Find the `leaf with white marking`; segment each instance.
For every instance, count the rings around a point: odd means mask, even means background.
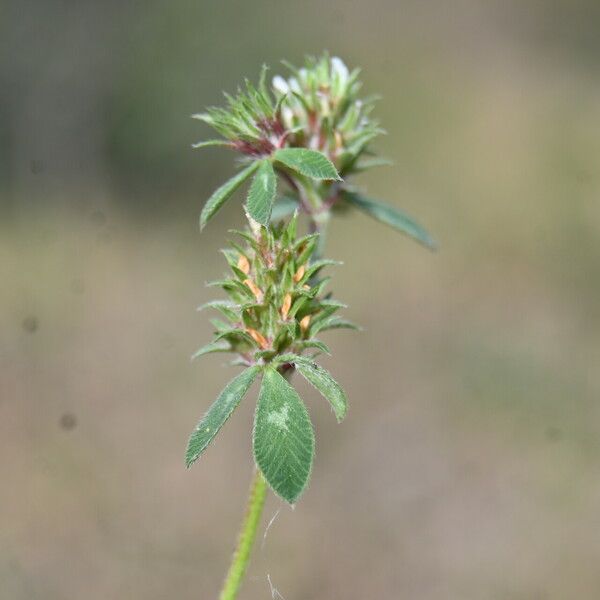
[[[231,415],[249,389],[261,369],[257,366],[248,368],[228,383],[192,433],[188,443],[185,461],[188,468],[198,459]]]
[[[291,504],[295,503],[306,487],[310,476],[314,454],[314,434],[310,418],[302,401],[292,386],[272,366],[265,369],[255,416],[253,443],[254,454],[256,462],[268,483],[275,493]]]

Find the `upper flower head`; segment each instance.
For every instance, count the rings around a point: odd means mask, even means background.
[[[196,147],[212,144],[224,144],[254,158],[270,156],[275,150],[287,147],[306,148],[319,151],[326,155],[342,175],[364,169],[367,164],[359,164],[359,158],[369,153],[368,144],[383,131],[369,116],[375,101],[374,97],[361,99],[358,95],[362,85],[358,78],[360,69],[349,70],[342,59],[325,54],[319,58],[308,57],[301,69],[285,63],[292,74],[287,78],[277,75],[273,78],[269,90],[266,81],[266,66],[262,70],[258,87],[246,80],[244,91],[239,89],[236,96],[225,95],[228,106],[224,108],[209,108],[206,113],[193,116],[207,123],[225,138],[225,142],[213,141],[201,143]]]

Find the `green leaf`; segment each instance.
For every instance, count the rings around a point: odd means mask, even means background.
[[[209,140],[196,143],[192,144],[192,149],[198,149],[211,146],[225,146],[230,147],[232,146],[231,142],[224,140],[215,139],[213,140]]]
[[[331,352],[328,346],[322,342],[318,340],[308,340],[297,342],[297,347],[302,350],[309,350],[314,349],[326,354],[331,355]]]
[[[214,300],[206,303],[196,308],[198,312],[208,308],[212,308],[220,311],[222,314],[233,322],[239,320],[239,316],[236,310],[238,305],[230,301],[218,300]]]
[[[213,439],[238,405],[257,376],[260,369],[259,367],[250,367],[229,382],[201,420],[191,435],[188,443],[185,460],[188,468],[196,461]]]
[[[346,202],[356,207],[377,220],[388,225],[405,234],[411,237],[428,248],[433,250],[437,249],[437,244],[425,229],[405,213],[396,208],[381,202],[366,197],[354,192],[343,191],[342,196]]]
[[[341,422],[345,416],[347,411],[347,398],[345,392],[340,386],[332,377],[328,371],[306,357],[297,356],[293,361],[298,372],[322,394],[324,398],[328,400],[332,407],[338,422]]]
[[[335,316],[333,316],[315,322],[310,329],[310,333],[311,337],[315,336],[319,332],[334,329],[345,329],[360,330],[360,327],[351,322]]]
[[[293,303],[288,314],[288,318],[293,319],[301,308],[305,305],[308,299],[306,295],[302,295],[296,299]]]
[[[202,230],[206,224],[214,215],[231,195],[239,188],[241,184],[245,182],[259,166],[259,162],[255,161],[226,182],[214,192],[203,207],[200,218],[200,229]]]
[[[301,283],[309,280],[315,275],[323,268],[326,266],[335,266],[342,265],[342,262],[328,259],[322,259],[310,263],[301,281]]]
[[[191,360],[195,359],[206,354],[218,352],[226,352],[231,350],[231,346],[228,341],[222,340],[218,340],[205,345],[199,349],[191,356]]]
[[[305,406],[295,390],[275,369],[269,367],[265,369],[255,417],[253,444],[255,460],[265,478],[275,493],[291,504],[295,503],[307,485],[311,472],[315,445],[313,428]]]
[[[208,320],[214,328],[215,328],[216,332],[221,332],[229,330],[230,326],[229,324],[217,318],[212,318]],[[216,341],[218,340],[214,340],[212,341]]]
[[[277,179],[271,162],[267,160],[262,160],[251,185],[249,191],[246,203],[246,210],[249,216],[256,221],[264,226],[268,226],[276,193],[276,189]]]
[[[347,308],[349,307],[345,304],[329,298],[319,301],[319,307],[321,310],[320,315],[323,315],[323,319],[324,318],[328,317],[340,309]]]
[[[255,298],[249,287],[238,280],[232,279],[225,279],[223,280],[217,280],[209,282],[205,285],[208,287],[220,287],[229,294],[235,294],[240,297],[250,300],[254,300]]]
[[[229,328],[222,331],[220,331],[216,334],[214,342],[216,342],[224,339],[227,340],[231,340],[231,339],[248,343],[252,347],[258,346],[256,342],[246,331],[238,328]]]
[[[342,181],[334,165],[325,155],[318,151],[300,148],[285,148],[276,151],[273,156],[275,160],[283,164],[293,170],[301,174],[314,179],[335,180]]]

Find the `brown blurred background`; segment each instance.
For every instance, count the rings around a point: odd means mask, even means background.
[[[234,370],[217,354],[190,365],[189,355],[209,339],[210,325],[194,308],[215,295],[203,285],[225,268],[218,251],[228,228],[243,221],[237,199],[199,236],[196,217],[209,193],[233,171],[231,155],[218,149],[193,152],[189,146],[208,132],[189,117],[268,63],[278,72],[278,61],[327,50],[364,69],[365,92],[384,95],[377,111],[389,133],[377,148],[396,163],[360,180],[373,196],[390,200],[419,218],[442,244],[435,255],[356,213],[334,223],[328,255],[345,261],[334,279],[337,296],[351,304],[346,316],[363,324],[365,331],[326,334],[335,356],[325,363],[348,390],[352,407],[345,423],[338,427],[323,399],[300,384],[317,428],[317,455],[311,488],[293,512],[270,497],[262,529],[281,507],[264,543],[259,541],[242,599],[271,599],[267,575],[285,599],[551,600],[600,598],[600,62],[600,5],[597,0],[428,2],[397,0],[272,2],[8,0],[0,6],[0,594],[1,600],[214,599],[228,563],[251,473],[250,434],[255,389],[201,461],[188,473],[182,463],[188,433]]]

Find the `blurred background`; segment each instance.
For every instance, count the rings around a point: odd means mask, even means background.
[[[317,454],[311,487],[293,512],[270,496],[262,528],[280,510],[265,539],[262,532],[241,598],[271,599],[268,577],[285,599],[539,600],[600,598],[600,39],[600,4],[596,0],[423,2],[406,0],[272,2],[5,0],[0,7],[0,593],[2,600],[215,599],[229,560],[251,476],[251,420],[256,388],[197,466],[186,472],[182,460],[189,432],[234,371],[216,354],[190,365],[189,355],[210,338],[210,324],[194,308],[215,296],[203,283],[222,274],[226,264],[218,252],[229,227],[243,224],[239,201],[231,201],[200,237],[197,220],[205,199],[233,170],[232,154],[220,149],[192,151],[189,146],[209,133],[188,115],[220,102],[247,75],[255,80],[264,61],[280,73],[282,57],[299,64],[304,54],[327,50],[362,70],[366,93],[382,93],[378,114],[389,133],[376,147],[396,165],[371,172],[357,183],[418,217],[442,244],[436,255],[361,215],[350,213],[332,225],[328,255],[346,262],[335,274],[335,294],[351,305],[345,314],[366,330],[325,334],[335,357],[324,362],[350,393],[348,420],[338,427],[323,399],[298,381],[317,428]]]

